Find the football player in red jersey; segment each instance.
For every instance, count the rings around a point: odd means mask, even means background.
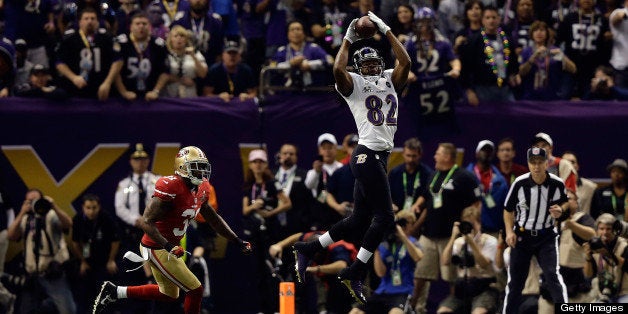
[[[175,175],[162,177],[156,182],[155,192],[143,215],[141,226],[145,233],[141,241],[140,251],[143,259],[149,262],[157,284],[150,284],[139,286],[117,286],[108,281],[103,283],[101,290],[94,303],[93,313],[99,313],[110,304],[122,298],[130,298],[146,300],[174,301],[178,298],[180,289],[186,292],[184,307],[185,313],[200,313],[203,288],[200,282],[180,258],[186,253],[179,244],[190,222],[200,213],[209,224],[221,235],[238,244],[244,254],[251,252],[251,246],[249,242],[241,240],[207,202],[209,191],[208,179],[211,173],[211,167],[205,155],[198,147],[190,146],[181,149],[175,159]]]

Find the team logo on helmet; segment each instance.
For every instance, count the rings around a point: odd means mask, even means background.
[[[176,156],[174,166],[176,174],[184,178],[190,179],[191,183],[195,185],[200,185],[204,179],[208,180],[211,174],[211,166],[202,150],[200,148],[193,146],[188,146],[180,149]]]

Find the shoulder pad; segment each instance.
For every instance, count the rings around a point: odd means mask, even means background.
[[[282,46],[278,48],[278,51],[281,52],[286,50],[286,46]]]
[[[216,13],[212,13],[211,16],[216,19],[220,21],[222,21],[222,17],[218,14]]]
[[[116,38],[119,43],[124,43],[128,42],[128,38],[126,34],[121,34],[116,37],[118,38]]]
[[[156,37],[154,41],[156,45],[161,46],[161,47],[165,46],[165,42],[163,38],[159,37]]]

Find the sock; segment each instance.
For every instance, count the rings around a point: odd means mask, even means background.
[[[332,236],[328,233],[330,232],[325,232],[323,235],[318,238],[318,242],[321,244],[322,248],[325,248],[329,246],[335,242],[331,237]]]
[[[131,286],[127,287],[126,292],[128,298],[138,299],[143,300],[149,300],[164,301],[171,302],[176,301],[176,298],[171,297],[160,292],[158,284],[148,284],[150,285],[135,286]]]
[[[128,298],[127,293],[127,287],[125,286],[118,286],[117,289],[117,298],[119,299],[123,299]]]
[[[187,292],[184,303],[184,314],[196,314],[200,313],[201,308],[201,304],[203,292],[203,288],[204,287],[200,286],[193,290]]]

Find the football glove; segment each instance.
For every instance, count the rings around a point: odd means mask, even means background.
[[[378,28],[384,35],[391,29],[385,22],[373,13],[374,12],[369,11],[368,14],[368,15],[370,19]]]

